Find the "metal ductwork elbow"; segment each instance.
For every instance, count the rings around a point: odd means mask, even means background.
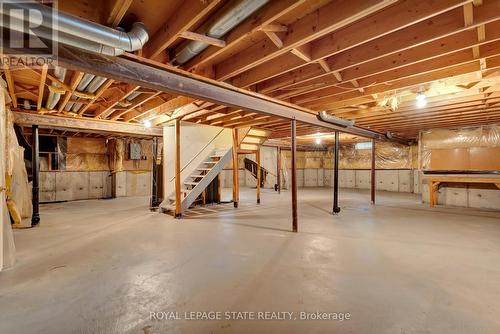
[[[346,120],[329,114],[325,111],[321,111],[318,115],[318,118],[323,121],[329,123],[342,127],[346,128],[353,127],[355,122],[352,120]]]
[[[0,6],[0,14],[4,16],[8,16],[11,20],[2,20],[1,25],[6,28],[23,32],[25,32],[24,22],[30,26],[30,33],[35,32],[42,37],[47,38],[52,38],[52,29],[56,29],[59,36],[58,42],[88,50],[93,52],[102,53],[108,55],[119,55],[125,52],[132,52],[141,49],[150,37],[143,23],[139,22],[134,23],[132,29],[128,32],[121,31],[92,22],[67,13],[58,12],[47,6],[35,2],[31,3],[23,2],[9,2],[9,9],[18,9],[16,10],[8,10],[4,6]],[[38,15],[25,15],[26,11],[36,12],[41,15],[41,23]]]

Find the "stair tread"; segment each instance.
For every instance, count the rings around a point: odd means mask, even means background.
[[[184,182],[184,184],[189,185],[196,185],[200,183],[198,182]]]
[[[221,158],[224,156],[222,155],[211,155],[210,158]]]
[[[209,164],[216,164],[219,162],[217,161],[206,161],[202,163]]]
[[[206,174],[192,174],[194,175],[190,175],[190,177],[196,178],[200,177],[201,178],[206,176]]]
[[[213,168],[197,168],[197,170],[201,170],[208,171],[212,169]]]

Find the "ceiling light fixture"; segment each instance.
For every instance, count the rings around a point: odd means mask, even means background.
[[[150,128],[152,125],[151,121],[149,120],[145,120],[144,119],[143,124],[146,128]]]
[[[427,104],[426,96],[423,92],[419,92],[416,97],[416,106],[419,108],[424,108]]]

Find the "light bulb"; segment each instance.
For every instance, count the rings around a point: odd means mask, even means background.
[[[149,120],[145,120],[143,123],[146,128],[150,128],[152,125],[151,121]]]
[[[416,97],[416,106],[419,108],[424,108],[427,104],[426,95],[422,93],[418,93]]]
[[[317,145],[321,144],[321,138],[320,137],[316,137],[315,142]]]

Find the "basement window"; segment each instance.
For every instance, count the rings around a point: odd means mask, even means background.
[[[371,149],[372,147],[372,142],[370,141],[368,142],[360,142],[355,144],[355,149],[360,150],[364,150]]]

